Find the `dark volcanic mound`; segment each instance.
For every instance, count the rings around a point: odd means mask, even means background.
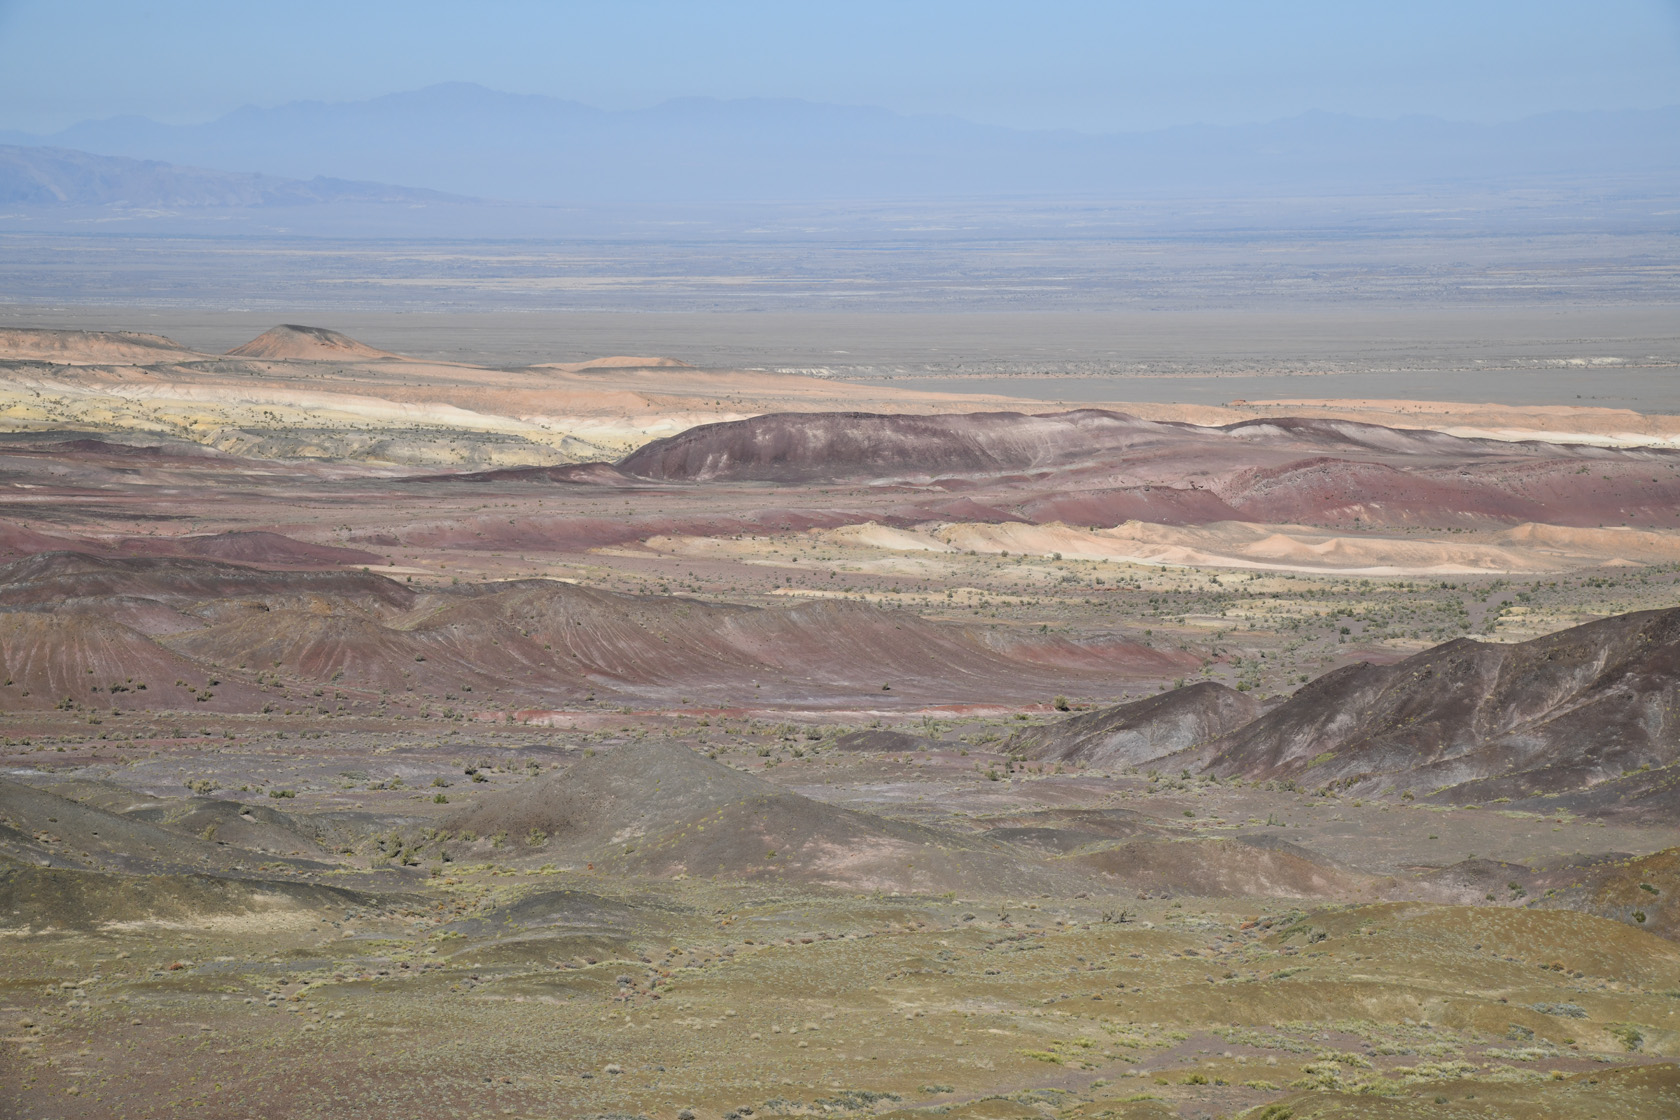
[[[1431,789],[1474,783],[1460,799],[1529,796],[1578,789],[1645,765],[1664,766],[1680,756],[1680,608],[1615,616],[1518,644],[1492,645],[1461,638],[1390,665],[1355,664],[1328,674],[1299,689],[1288,701],[1218,743],[1210,768],[1214,773],[1260,778],[1305,776],[1314,781],[1371,782],[1384,787]]]
[[[1643,766],[1620,776],[1610,778],[1586,788],[1513,799],[1509,804],[1510,810],[1534,812],[1546,817],[1560,813],[1597,818],[1617,816],[1661,826],[1670,825],[1680,818],[1680,762],[1648,769]],[[1460,802],[1479,799],[1478,783],[1467,783],[1446,792]]]
[[[374,909],[382,905],[378,898],[343,888],[314,884],[230,879],[197,874],[139,876],[63,869],[14,868],[0,870],[0,927],[41,932],[57,929],[93,930],[112,923],[158,923],[173,928],[187,928],[240,918],[271,924],[349,907]]]
[[[518,836],[540,831],[560,847],[588,852],[607,844],[690,823],[744,799],[759,796],[777,796],[780,792],[761,780],[706,759],[682,746],[663,743],[627,746],[581,759],[568,768],[503,793],[491,794],[445,819],[447,829],[469,831],[485,836],[500,832]]]
[[[986,818],[982,823],[986,828],[985,836],[1061,855],[1095,844],[1110,845],[1113,841],[1162,836],[1161,831],[1147,818],[1133,810],[1063,808],[1039,810]]]
[[[1301,847],[1281,842],[1255,843],[1242,839],[1159,840],[1142,838],[1109,847],[1084,851],[1068,858],[1074,863],[1143,890],[1215,896],[1316,898],[1320,897],[1348,897],[1373,882],[1366,877],[1342,868]]]
[[[15,781],[0,778],[0,863],[138,873],[224,871],[270,859],[300,866],[326,867],[317,861],[292,858],[290,849],[317,851],[301,838],[287,837],[286,852],[270,855],[204,836],[205,823],[196,834],[171,828],[145,818],[152,814],[115,811],[121,806],[101,797],[107,806],[64,796]],[[213,813],[202,819],[214,823],[217,819]],[[146,803],[146,798],[135,796],[132,800]],[[238,807],[227,801],[230,810]]]
[[[1680,848],[1669,848],[1643,856],[1602,861],[1584,868],[1570,869],[1562,875],[1542,876],[1538,885],[1560,891],[1553,903],[1619,921],[1672,940],[1680,940]]]
[[[309,818],[297,818],[265,805],[207,796],[152,798],[108,781],[71,778],[40,786],[44,791],[86,806],[118,814],[128,820],[144,822],[193,839],[212,839],[218,844],[271,855],[330,860],[330,854],[321,848]]]
[[[938,741],[902,732],[878,729],[853,732],[837,737],[833,744],[836,749],[844,751],[865,752],[900,753],[921,750],[942,745]]]
[[[849,889],[945,890],[984,883],[990,890],[1019,891],[1054,874],[1002,852],[994,844],[821,803],[705,758],[678,744],[652,743],[620,747],[503,793],[492,794],[446,819],[446,829],[483,838],[501,835],[536,858],[552,859],[551,850],[650,876],[721,875],[736,878],[788,878]]]
[[[1671,847],[1637,857],[1624,852],[1579,853],[1538,866],[1475,858],[1461,861],[1422,877],[1421,882],[1431,888],[1431,900],[1474,905],[1490,900],[1503,904],[1549,909],[1564,908],[1597,915],[1672,940],[1680,939],[1680,849]]]
[[[315,359],[319,360],[390,359],[398,356],[366,345],[338,332],[323,328],[291,324],[282,324],[229,351],[229,355],[270,359]]]
[[[1253,720],[1260,712],[1260,704],[1246,694],[1214,682],[1201,682],[1144,699],[1076,715],[1049,725],[1025,729],[1010,737],[1005,749],[1028,758],[1080,762],[1099,767],[1137,766],[1196,746],[1232,732]]]
[[[620,933],[635,927],[644,912],[623,902],[572,889],[535,891],[522,896],[515,901],[443,926],[443,930],[478,936],[534,929],[553,929],[567,932]]]

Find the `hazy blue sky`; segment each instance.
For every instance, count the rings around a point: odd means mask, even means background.
[[[938,0],[779,0],[775,2],[624,0],[597,3],[404,0],[174,0],[0,0],[0,127],[49,130],[83,118],[137,113],[180,123],[208,119],[245,103],[270,105],[296,99],[351,100],[455,79],[615,108],[649,105],[677,95],[792,97],[958,116],[998,124],[1108,131],[1274,119],[1312,109],[1390,117],[1414,113],[1491,122],[1557,109],[1645,107],[1680,103],[1680,3],[1675,0],[1504,0],[1233,3]]]

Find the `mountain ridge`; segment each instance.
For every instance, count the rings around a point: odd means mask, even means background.
[[[1094,134],[1064,130],[1021,130],[942,116],[899,114],[887,109],[783,99],[677,98],[647,108],[608,110],[547,96],[503,93],[469,83],[444,83],[354,102],[293,102],[269,108],[247,106],[200,124],[170,125],[131,116],[84,121],[48,136],[0,132],[0,143],[60,147],[197,166],[237,166],[276,176],[408,183],[450,193],[515,201],[905,198],[1030,195],[1064,197],[1150,195],[1166,192],[1369,191],[1467,182],[1616,182],[1671,177],[1680,166],[1680,107],[1615,112],[1562,112],[1485,126],[1416,116],[1382,121],[1316,111],[1262,124],[1181,126],[1149,132]]]
[[[253,172],[229,172],[156,160],[103,155],[60,147],[0,145],[0,204],[39,206],[86,206],[200,208],[304,206],[335,203],[418,204],[468,201],[436,191],[317,175],[306,180]]]

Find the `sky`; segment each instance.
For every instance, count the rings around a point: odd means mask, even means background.
[[[0,0],[0,127],[46,133],[83,119],[135,114],[180,124],[208,120],[246,104],[269,106],[296,100],[347,101],[452,81],[565,98],[605,108],[639,108],[674,97],[785,97],[951,116],[1006,126],[1108,132],[1272,120],[1314,110],[1387,118],[1418,115],[1491,123],[1557,110],[1649,108],[1680,103],[1680,0],[1458,0],[1454,2],[1132,2],[952,0],[613,0],[609,2],[414,0]]]

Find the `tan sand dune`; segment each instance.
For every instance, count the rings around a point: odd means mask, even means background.
[[[836,529],[814,531],[813,536],[839,544],[888,550],[950,552],[959,551],[956,547],[922,532],[897,529],[871,522],[860,525],[844,526]]]
[[[1571,557],[1601,557],[1608,560],[1619,559],[1641,563],[1660,564],[1680,561],[1680,536],[1670,533],[1623,528],[1596,528],[1527,523],[1498,533],[1494,539],[1540,553]]]
[[[1591,406],[1513,406],[1494,403],[1473,403],[1411,400],[1309,399],[1230,401],[1229,411],[1246,416],[1303,416],[1347,419],[1402,428],[1421,428],[1464,437],[1509,441],[1534,439],[1605,446],[1680,446],[1680,416],[1638,413],[1632,410]],[[1191,419],[1176,416],[1159,418]]]
[[[1394,577],[1556,572],[1607,565],[1680,562],[1680,534],[1620,529],[1586,529],[1533,523],[1484,534],[1392,535],[1338,532],[1306,526],[1227,521],[1200,526],[1176,526],[1130,521],[1110,529],[1086,529],[1059,523],[932,523],[912,528],[896,528],[872,522],[808,531],[801,538],[848,552],[848,568],[873,571],[872,562],[857,553],[974,553],[1121,562],[1158,566],[1204,567]],[[647,545],[658,551],[692,556],[751,555],[769,563],[773,538],[745,541],[695,537],[655,537]]]
[[[1441,574],[1549,570],[1551,566],[1537,562],[1516,549],[1433,540],[1349,536],[1300,526],[1272,526],[1241,522],[1222,522],[1196,528],[1129,522],[1111,529],[1091,531],[1056,523],[1039,526],[1016,524],[959,524],[934,530],[935,537],[963,550],[1045,556],[1058,553],[1070,559],[1107,560],[1153,565],[1331,572],[1368,575]]]
[[[596,369],[692,368],[690,364],[674,358],[654,356],[648,357],[619,355],[584,360],[572,363],[541,363],[528,368],[535,369],[574,372]]]
[[[1090,531],[1055,523],[1043,526],[962,524],[934,531],[937,538],[963,550],[1043,555],[1059,552],[1070,558],[1111,560],[1154,565],[1179,565],[1384,576],[1493,574],[1559,571],[1617,562],[1666,562],[1680,555],[1680,537],[1661,533],[1639,533],[1532,526],[1479,538],[1465,533],[1424,537],[1340,533],[1305,526],[1226,522],[1194,527],[1129,522],[1111,529]],[[1550,545],[1540,550],[1530,546],[1543,540]]]

